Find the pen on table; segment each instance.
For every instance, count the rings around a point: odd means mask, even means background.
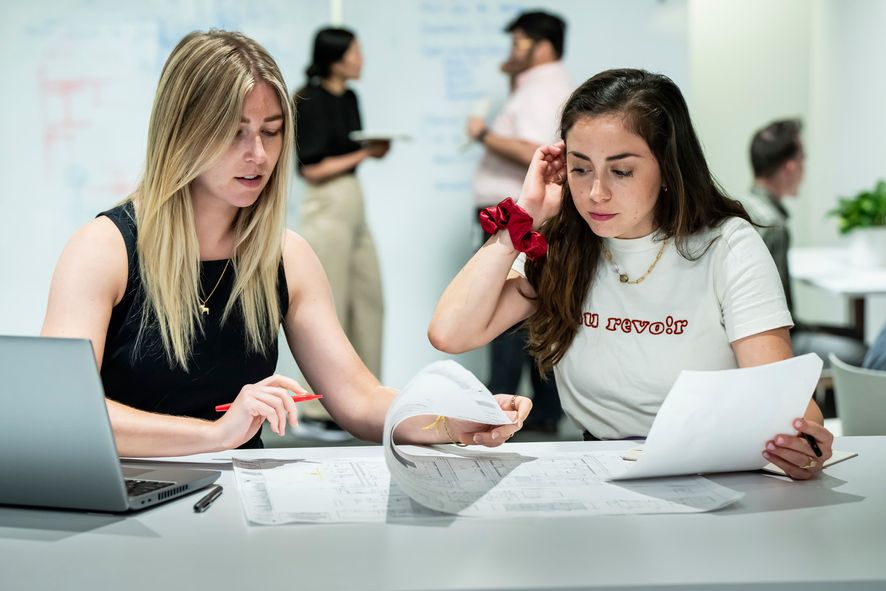
[[[194,505],[194,511],[200,513],[205,512],[219,496],[220,497],[223,491],[223,486],[215,484],[211,486],[208,493]]]
[[[809,444],[817,458],[822,456],[822,452],[816,441],[814,437],[806,433],[801,433],[801,435]]]
[[[291,397],[292,401],[296,403],[303,402],[311,400],[319,399],[323,397],[323,395],[317,394],[308,394],[306,395],[292,395]],[[218,412],[224,412],[230,409],[231,403],[216,406],[215,409]]]

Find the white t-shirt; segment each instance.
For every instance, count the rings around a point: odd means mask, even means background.
[[[622,284],[614,268],[602,258],[591,291],[585,301],[581,326],[565,357],[553,368],[564,411],[583,428],[599,438],[614,439],[647,435],[657,412],[681,370],[718,370],[738,367],[730,343],[750,335],[793,324],[774,262],[755,228],[740,218],[730,218],[719,227],[701,232],[689,241],[690,252],[696,257],[714,239],[708,251],[693,262],[682,257],[670,239],[655,269],[639,285]],[[604,239],[619,269],[633,280],[644,274],[662,246],[652,235],[634,240]],[[513,266],[522,275],[522,259]]]

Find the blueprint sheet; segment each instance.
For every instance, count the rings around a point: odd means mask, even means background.
[[[234,467],[247,520],[257,524],[410,521],[426,519],[531,517],[577,516],[642,513],[683,513],[715,510],[733,502],[743,495],[698,476],[681,477],[616,483],[607,481],[627,469],[629,463],[622,459],[620,451],[577,452],[532,456],[508,451],[508,444],[493,450],[480,447],[458,448],[451,446],[420,447],[396,445],[392,436],[397,424],[410,417],[442,415],[489,424],[506,424],[510,422],[492,396],[472,374],[453,361],[433,363],[413,378],[393,403],[386,417],[382,457],[331,458],[324,460],[234,460]]]
[[[739,499],[742,495],[702,477],[679,477],[621,483],[607,482],[612,473],[626,469],[621,452],[578,452],[536,457],[498,452],[487,452],[475,457],[426,452],[408,456],[428,479],[436,483],[437,507],[450,506],[451,512],[436,511],[420,504],[391,481],[391,474],[383,458],[360,457],[330,459],[321,461],[233,460],[247,519],[256,524],[386,522],[413,521],[454,517],[452,513],[468,518],[543,517],[654,513],[691,513],[718,509]]]

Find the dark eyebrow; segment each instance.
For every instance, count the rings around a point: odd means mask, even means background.
[[[284,119],[282,114],[278,114],[265,118],[264,121],[265,123],[280,120]],[[240,122],[243,123],[249,123],[250,121],[249,119],[245,118],[241,118]]]
[[[622,159],[630,157],[642,157],[638,154],[632,153],[620,153],[606,158],[606,161],[613,161]]]
[[[630,157],[642,157],[638,154],[632,153],[620,153],[606,158],[606,161],[613,161],[622,159]],[[570,154],[576,157],[588,161],[592,161],[589,157],[582,153],[575,151],[570,151],[566,154]]]

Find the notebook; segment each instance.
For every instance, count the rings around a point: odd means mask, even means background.
[[[3,481],[0,491],[0,504],[6,504],[114,512],[142,509],[185,495],[205,487],[219,478],[221,472],[175,468],[123,467],[119,460],[105,403],[103,388],[90,342],[82,339],[0,336],[0,471]]]
[[[853,452],[833,450],[832,455],[823,465],[822,468],[826,468],[833,465],[857,456],[858,452]],[[630,461],[636,461],[642,453],[642,448],[635,448],[625,452],[622,456],[622,459]],[[777,475],[786,476],[785,472],[779,467],[771,463],[769,463],[760,470]]]

